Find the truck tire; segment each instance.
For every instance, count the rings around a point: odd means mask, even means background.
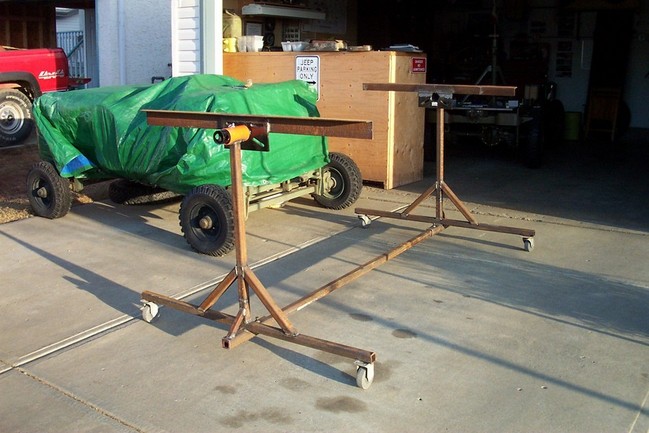
[[[15,89],[5,89],[0,91],[0,147],[21,144],[31,133],[33,128],[32,109],[32,104],[30,99],[23,93]]]

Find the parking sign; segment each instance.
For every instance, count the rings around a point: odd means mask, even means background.
[[[317,99],[320,100],[320,85],[319,68],[320,60],[319,56],[296,56],[295,61],[295,78],[306,82],[315,87],[317,94]]]

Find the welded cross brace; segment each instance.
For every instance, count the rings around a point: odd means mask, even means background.
[[[436,140],[436,181],[402,211],[383,211],[374,209],[360,208],[355,209],[364,226],[368,225],[371,221],[368,215],[429,223],[444,228],[451,226],[511,234],[521,235],[523,239],[523,246],[526,251],[531,251],[534,246],[533,238],[535,234],[534,230],[512,227],[479,223],[466,206],[452,190],[444,180],[444,140],[445,106],[450,104],[453,94],[497,96],[514,96],[516,87],[509,86],[454,85],[450,84],[409,84],[387,83],[367,83],[363,85],[365,90],[394,91],[402,91],[417,92],[421,95],[426,95],[426,99],[436,106],[437,121]],[[417,215],[411,212],[425,200],[435,194],[435,216]],[[445,195],[454,204],[466,220],[446,219],[443,207]]]

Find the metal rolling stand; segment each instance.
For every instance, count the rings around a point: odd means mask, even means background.
[[[279,307],[263,284],[249,266],[246,242],[244,196],[242,181],[241,150],[268,151],[268,132],[310,135],[335,136],[366,139],[372,137],[372,123],[367,121],[293,117],[244,115],[157,110],[146,110],[149,125],[216,129],[214,140],[229,147],[236,257],[236,265],[198,306],[164,295],[146,291],[141,294],[143,319],[149,322],[157,315],[160,304],[181,311],[230,325],[227,335],[222,338],[222,348],[230,349],[260,334],[354,359],[356,367],[356,384],[366,390],[373,382],[376,353],[301,334],[288,319],[287,314],[303,307],[342,286],[341,279],[302,298],[283,308]],[[236,281],[240,308],[235,316],[211,309],[219,299]],[[254,320],[250,310],[250,289],[254,292],[271,315]],[[280,327],[269,324],[273,319]]]
[[[364,90],[385,91],[396,91],[419,92],[419,106],[436,108],[437,116],[436,145],[436,180],[433,184],[402,211],[385,211],[363,208],[354,209],[365,227],[372,222],[368,215],[430,223],[435,227],[441,228],[437,233],[446,228],[452,226],[488,231],[521,235],[523,239],[523,246],[526,251],[532,251],[534,244],[535,230],[479,223],[470,211],[446,183],[444,179],[444,137],[445,109],[454,107],[453,95],[515,96],[516,87],[510,86],[494,86],[472,85],[432,84],[367,83],[363,85]],[[416,207],[435,193],[435,217],[411,214]],[[449,219],[445,217],[443,205],[445,195],[462,214],[467,221]]]

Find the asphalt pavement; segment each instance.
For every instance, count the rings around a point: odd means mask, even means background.
[[[5,432],[443,432],[649,432],[649,221],[648,142],[644,139],[613,151],[572,144],[553,151],[542,168],[531,170],[506,155],[483,151],[447,151],[445,180],[480,223],[535,229],[534,250],[526,252],[521,236],[451,226],[287,317],[301,334],[376,353],[375,376],[369,389],[357,387],[354,359],[260,335],[231,350],[220,347],[228,326],[164,306],[151,324],[141,319],[141,292],[148,290],[199,305],[234,266],[236,254],[213,258],[192,252],[178,225],[178,202],[123,207],[106,201],[76,206],[62,219],[33,218],[0,225],[0,431]],[[356,207],[393,211],[409,204],[436,180],[430,163],[425,180],[388,191],[367,186],[355,207],[339,211],[323,209],[307,196],[280,207],[252,212],[245,223],[249,266],[280,306],[287,305],[390,251],[427,229],[428,224],[380,217],[364,228],[354,211]],[[212,309],[234,315],[238,309],[236,287],[229,288]],[[251,307],[253,318],[268,314],[255,295]],[[434,216],[434,202],[427,199],[416,211]],[[448,201],[445,205],[447,218],[464,218]]]

